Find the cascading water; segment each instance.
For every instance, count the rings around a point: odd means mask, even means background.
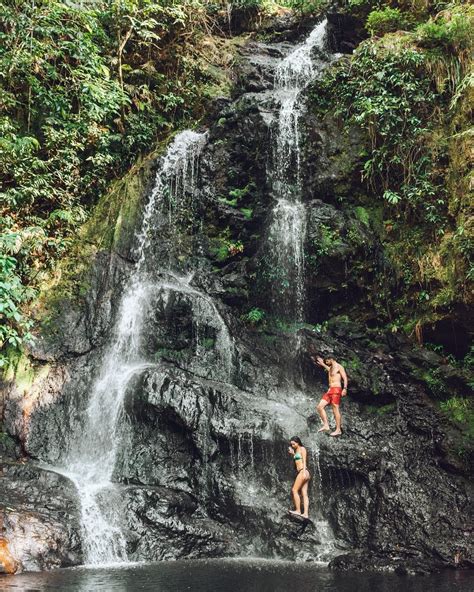
[[[134,375],[153,365],[142,352],[141,341],[148,300],[153,290],[176,290],[184,292],[199,302],[205,302],[207,307],[211,306],[206,296],[172,273],[168,272],[174,283],[160,281],[155,284],[147,265],[151,242],[151,232],[156,223],[155,216],[164,213],[160,203],[167,198],[171,221],[180,205],[180,197],[186,194],[193,195],[198,158],[206,140],[206,135],[190,131],[186,131],[177,135],[162,160],[153,190],[146,205],[140,231],[137,236],[135,252],[137,264],[123,296],[118,314],[111,346],[104,357],[98,379],[93,386],[81,431],[70,443],[69,450],[61,465],[56,470],[68,476],[76,485],[81,503],[81,520],[84,556],[87,563],[96,564],[127,561],[126,542],[120,527],[122,511],[119,496],[112,480],[120,437],[121,424],[120,419],[127,386]],[[229,367],[229,335],[225,324],[212,305],[212,318],[221,320],[217,326],[225,355],[224,363]]]
[[[275,76],[275,90],[279,105],[278,119],[274,132],[274,143],[273,158],[270,175],[276,203],[273,209],[269,237],[271,274],[274,280],[273,299],[276,310],[293,321],[304,321],[304,244],[306,228],[306,214],[304,205],[301,200],[301,137],[300,122],[305,109],[301,96],[303,91],[321,70],[312,57],[312,53],[316,48],[323,49],[325,41],[327,21],[323,20],[312,32],[305,42],[283,59],[277,68]]]

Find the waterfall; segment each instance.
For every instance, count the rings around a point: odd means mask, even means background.
[[[269,243],[271,275],[274,281],[273,290],[273,298],[276,310],[295,321],[303,321],[305,292],[304,281],[304,244],[306,228],[306,211],[301,199],[302,195],[301,164],[301,135],[300,124],[304,109],[301,94],[322,68],[317,66],[311,55],[314,49],[323,49],[325,41],[327,20],[323,20],[312,32],[303,44],[298,47],[282,60],[277,68],[275,76],[275,92],[279,105],[278,119],[274,131],[274,142],[273,157],[270,174],[273,191],[276,201],[272,214],[269,235]]]
[[[121,414],[128,385],[133,377],[154,364],[142,354],[141,339],[148,303],[152,290],[174,289],[182,291],[205,303],[217,326],[225,358],[224,363],[229,367],[230,337],[223,321],[215,307],[206,296],[169,271],[175,284],[160,281],[156,285],[147,269],[148,254],[152,245],[152,231],[156,222],[156,216],[163,214],[162,200],[167,199],[169,214],[171,221],[180,205],[180,199],[189,194],[194,195],[195,180],[198,158],[206,140],[206,135],[186,130],[176,136],[161,161],[154,186],[145,207],[141,227],[136,238],[135,254],[137,262],[135,269],[124,291],[117,317],[110,346],[103,359],[99,375],[92,388],[81,431],[72,440],[68,451],[60,466],[55,469],[70,478],[76,486],[81,504],[81,519],[83,551],[86,563],[95,564],[122,562],[127,560],[126,541],[121,529],[122,518],[124,511],[118,491],[112,480],[121,434]]]
[[[202,378],[228,383],[236,376],[236,346],[228,326],[213,298],[194,283],[195,274],[182,271],[191,269],[183,261],[189,251],[180,248],[187,238],[195,202],[199,195],[197,179],[200,156],[208,140],[207,134],[187,130],[176,135],[159,161],[154,186],[144,206],[141,224],[135,236],[133,251],[134,269],[124,286],[107,347],[101,359],[97,375],[92,378],[88,400],[77,427],[68,437],[68,444],[55,470],[67,476],[75,485],[80,503],[80,519],[84,562],[92,565],[128,562],[125,528],[127,513],[122,488],[116,482],[127,418],[124,412],[124,403],[132,381],[150,368],[156,369],[162,348],[161,336],[151,335],[157,326],[179,309],[185,320],[189,342],[179,349],[186,352],[176,363],[176,367]],[[319,71],[311,55],[314,48],[323,48],[326,26],[325,21],[317,26],[305,42],[280,62],[275,75],[275,95],[278,100],[278,115],[275,127],[270,178],[275,200],[269,234],[273,267],[282,270],[285,289],[278,301],[281,310],[294,309],[293,320],[302,321],[304,317],[304,245],[306,214],[302,200],[301,145],[302,92]],[[249,425],[230,438],[230,462],[235,474],[235,484],[245,506],[251,506],[259,492],[256,476],[261,470],[258,461],[261,446],[255,426]],[[207,462],[211,452],[211,409],[201,423],[203,437],[204,481],[209,483]],[[324,541],[331,539],[325,521],[320,521],[318,528],[328,533]],[[268,466],[275,465],[273,457]]]

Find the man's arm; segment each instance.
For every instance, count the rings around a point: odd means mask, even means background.
[[[343,383],[343,387],[342,396],[344,396],[347,394],[348,378],[345,370],[344,367],[340,365],[340,372]]]
[[[322,367],[327,371],[329,372],[330,368],[325,364],[323,359],[320,357],[318,357],[312,356],[313,362]]]

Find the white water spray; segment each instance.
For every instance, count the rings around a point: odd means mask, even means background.
[[[76,485],[81,505],[81,518],[83,553],[87,564],[106,564],[127,561],[126,541],[121,528],[124,513],[120,496],[112,480],[121,436],[121,417],[128,386],[132,378],[153,364],[143,355],[141,339],[150,290],[163,288],[165,284],[151,285],[145,264],[152,241],[151,237],[156,215],[162,212],[161,202],[166,198],[171,217],[180,204],[180,199],[187,195],[194,195],[195,180],[198,158],[206,140],[206,135],[190,131],[186,131],[177,135],[169,147],[161,162],[154,186],[145,208],[141,228],[137,236],[135,253],[137,265],[122,298],[111,344],[103,359],[99,375],[93,386],[81,431],[71,443],[70,449],[57,471],[69,477]],[[210,308],[207,297],[183,282],[175,287],[205,301]],[[231,338],[221,325],[219,336],[224,345]],[[213,315],[223,321],[213,307]]]
[[[301,199],[301,135],[300,124],[304,109],[301,95],[304,90],[321,70],[322,66],[318,67],[311,55],[315,49],[323,49],[325,41],[327,20],[317,25],[305,42],[284,58],[278,66],[275,77],[275,89],[279,104],[278,121],[275,129],[273,163],[271,171],[271,179],[276,202],[272,214],[272,220],[269,232],[269,242],[272,253],[271,260],[272,267],[280,275],[277,279],[275,300],[277,306],[288,315],[288,310],[294,310],[290,316],[296,321],[303,321],[304,313],[304,244],[306,229],[306,211]]]

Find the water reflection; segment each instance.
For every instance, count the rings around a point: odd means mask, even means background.
[[[115,592],[182,592],[188,590],[195,592],[286,592],[296,590],[303,592],[471,592],[474,588],[474,576],[472,572],[460,571],[450,571],[430,576],[417,576],[413,577],[373,574],[334,573],[314,565],[260,560],[204,560],[200,561],[183,561],[101,569],[80,568],[0,577],[0,591],[33,592],[59,591],[64,592],[90,592],[94,591]]]

